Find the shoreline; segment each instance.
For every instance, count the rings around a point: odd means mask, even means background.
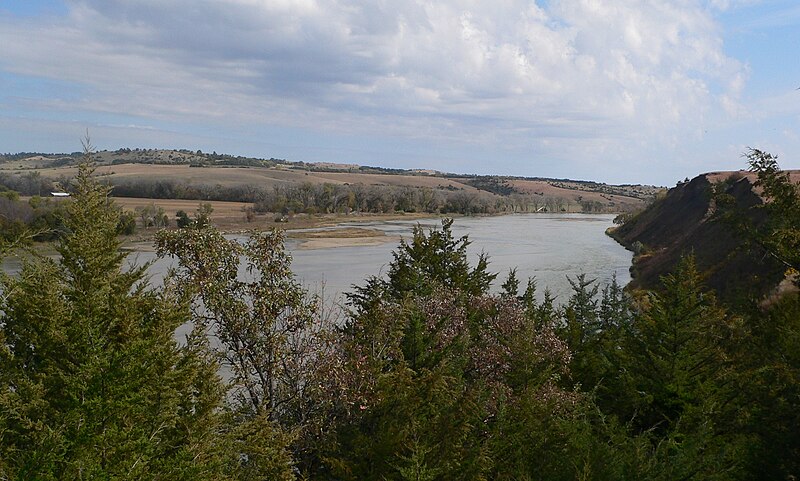
[[[234,219],[211,216],[212,225],[225,235],[246,235],[250,232],[275,228],[283,231],[285,240],[296,242],[297,248],[302,250],[379,245],[390,242],[399,242],[400,236],[388,236],[381,230],[358,226],[347,226],[343,224],[367,222],[387,222],[401,220],[436,220],[444,218],[476,218],[537,213],[512,213],[505,212],[493,214],[465,215],[461,214],[409,213],[376,214],[370,213],[348,214],[332,214],[316,215],[300,214],[288,219],[284,222],[274,222],[274,214],[260,214],[255,221],[248,223],[239,218]],[[120,236],[122,250],[152,250],[157,229],[140,229],[137,233],[127,236]],[[35,243],[27,247],[45,255],[54,253],[53,242]],[[593,215],[589,214],[572,213],[576,215]],[[167,229],[178,228],[173,226]]]

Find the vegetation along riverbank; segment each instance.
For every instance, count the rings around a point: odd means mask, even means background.
[[[225,232],[242,232],[252,229],[278,228],[298,229],[331,225],[355,219],[383,220],[437,216],[480,215],[525,212],[557,212],[610,213],[631,212],[643,207],[662,191],[659,187],[639,185],[615,185],[573,180],[471,175],[333,164],[311,164],[275,159],[259,159],[174,150],[120,149],[94,153],[95,174],[102,183],[111,187],[116,203],[125,213],[122,220],[125,234],[148,238],[159,228],[185,226],[191,217],[200,214]],[[60,229],[61,203],[66,199],[50,195],[68,189],[82,154],[53,154],[23,153],[0,155],[0,190],[5,192],[0,200],[0,222],[10,237],[26,226],[37,233],[40,240],[53,239]]]

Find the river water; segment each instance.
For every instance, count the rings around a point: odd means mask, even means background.
[[[555,296],[557,304],[564,304],[572,291],[568,279],[583,273],[590,279],[596,279],[601,287],[611,282],[614,275],[622,286],[630,281],[629,267],[633,255],[604,233],[612,224],[613,215],[557,214],[521,214],[489,217],[464,217],[455,219],[452,229],[455,236],[468,235],[471,243],[467,253],[473,267],[482,251],[489,255],[489,272],[499,273],[491,289],[498,292],[510,269],[515,267],[523,289],[528,277],[535,277],[537,285],[537,295],[540,301],[546,288]],[[352,222],[338,227],[357,227],[381,230],[394,241],[376,245],[309,249],[302,248],[303,240],[287,238],[286,246],[293,258],[292,269],[298,279],[310,292],[320,294],[323,298],[327,309],[340,312],[336,306],[343,306],[343,293],[352,291],[352,285],[363,285],[366,277],[385,275],[400,238],[410,238],[415,225],[420,224],[425,229],[441,227],[440,219],[376,222]],[[168,268],[176,263],[173,259],[157,259],[150,245],[143,245],[141,249],[134,249],[128,259],[129,263],[140,264],[153,261],[149,271],[151,285],[160,285]],[[13,258],[3,260],[2,268],[7,272],[15,272],[20,268],[19,261]],[[185,324],[176,331],[176,339],[183,340],[191,329],[191,324]]]
[[[630,281],[629,270],[632,254],[605,234],[605,230],[612,225],[613,215],[554,214],[521,214],[489,217],[467,217],[454,219],[453,232],[456,236],[468,235],[471,242],[468,251],[472,265],[476,262],[480,252],[485,252],[489,258],[489,271],[499,274],[493,285],[495,292],[505,279],[510,269],[516,268],[522,287],[528,277],[535,277],[540,297],[546,286],[557,298],[557,302],[564,302],[571,291],[567,276],[572,277],[582,273],[604,285],[609,283],[615,274],[621,286]],[[396,241],[374,246],[343,247],[303,250],[298,248],[299,241],[290,240],[287,245],[293,256],[293,271],[310,290],[317,291],[323,283],[326,296],[350,291],[353,284],[362,284],[366,277],[385,273],[392,258],[392,251],[398,247]],[[348,225],[378,229],[390,236],[410,237],[413,227],[419,223],[427,230],[441,225],[438,219],[418,221],[398,221],[375,223],[353,223]]]
[[[453,224],[453,233],[457,236],[468,235],[471,242],[468,252],[473,265],[482,251],[489,255],[489,271],[499,274],[493,285],[493,290],[497,291],[511,268],[517,268],[517,275],[523,287],[528,276],[536,279],[540,299],[546,287],[555,295],[557,304],[565,302],[571,291],[567,278],[583,273],[590,279],[596,279],[601,286],[609,283],[614,275],[623,286],[630,280],[629,269],[632,254],[606,235],[605,229],[612,225],[613,215],[555,214],[521,214],[489,217],[458,217]],[[382,230],[395,241],[377,245],[302,249],[302,239],[288,239],[286,245],[293,257],[292,268],[299,281],[312,292],[322,293],[327,302],[338,302],[343,293],[351,291],[353,285],[362,285],[368,276],[385,274],[397,244],[396,239],[400,237],[409,238],[415,225],[420,224],[427,230],[441,225],[438,219],[425,220],[376,222],[352,222],[339,227],[358,227]],[[153,284],[160,283],[165,271],[174,262],[168,258],[155,261],[150,270]],[[129,256],[132,261],[139,263],[155,260],[155,254],[148,248]],[[12,260],[7,260],[2,264],[5,271],[15,271],[19,266]]]

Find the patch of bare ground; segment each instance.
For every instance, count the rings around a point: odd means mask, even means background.
[[[354,228],[344,228],[321,230],[306,230],[289,232],[287,236],[291,238],[304,239],[318,239],[323,238],[327,239],[340,238],[382,237],[386,235],[383,231],[376,229]]]
[[[319,230],[311,230],[293,231],[288,233],[288,237],[303,240],[299,245],[299,249],[314,249],[344,247],[367,246],[378,245],[390,242],[398,242],[400,237],[394,236],[387,236],[383,231],[376,229],[372,229],[349,227],[351,228],[342,228]]]
[[[785,273],[785,278],[764,298],[760,304],[763,308],[767,308],[774,304],[787,295],[791,293],[796,293],[800,290],[797,283],[800,274],[795,271],[790,270]]]
[[[370,246],[379,245],[391,242],[399,242],[400,237],[394,236],[384,236],[366,237],[342,238],[314,238],[303,241],[297,248],[304,250],[349,247]]]
[[[737,180],[742,178],[746,178],[753,184],[758,178],[756,173],[744,170],[740,170],[736,171],[732,171],[710,172],[704,175],[711,183],[725,181],[729,179]],[[791,180],[800,184],[800,170],[785,170],[789,175]]]
[[[268,214],[258,215],[256,220],[253,224],[259,225],[263,224],[265,228],[274,227],[285,230],[306,229],[312,229],[326,227],[334,227],[344,223],[355,222],[380,222],[396,220],[418,220],[439,217],[437,214],[425,213],[389,213],[385,214],[363,213],[353,213],[349,214],[325,214],[319,215],[299,214],[283,218],[286,222],[275,222],[276,214]],[[241,228],[247,230],[252,229],[246,225]],[[453,216],[448,214],[448,218]]]
[[[174,214],[181,209],[191,215],[196,211],[201,204],[210,204],[214,210],[211,215],[212,220],[234,218],[242,219],[244,216],[244,211],[247,207],[251,207],[252,203],[239,202],[190,200],[168,199],[136,198],[127,197],[112,197],[115,204],[123,208],[123,210],[132,210],[151,205],[155,205],[163,208],[170,217],[174,217]]]

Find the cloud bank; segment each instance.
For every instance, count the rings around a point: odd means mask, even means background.
[[[264,132],[277,127],[345,135],[352,139],[392,138],[450,152],[450,170],[481,171],[482,157],[464,155],[464,167],[458,169],[459,145],[510,158],[506,171],[537,176],[547,162],[558,161],[585,177],[604,171],[610,163],[621,162],[617,168],[651,170],[644,158],[700,135],[709,123],[741,113],[740,97],[749,72],[745,65],[726,55],[715,13],[730,6],[726,1],[660,0],[441,1],[267,0],[87,0],[70,2],[67,17],[21,19],[8,15],[0,18],[0,69],[15,75],[58,80],[77,87],[74,91],[15,99],[16,103],[41,112],[86,111],[173,124],[194,123],[210,130]]]

